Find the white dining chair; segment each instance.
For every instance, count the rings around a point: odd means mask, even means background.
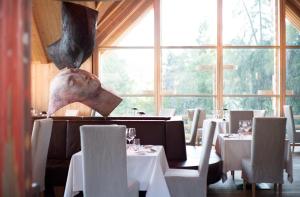
[[[207,177],[209,161],[212,145],[214,135],[215,131],[216,122],[213,121],[205,128],[203,142],[200,154],[200,161],[199,165],[198,170],[176,169],[168,169],[165,174],[165,178],[171,195],[173,197],[196,197],[194,196],[201,197],[206,197],[207,193]]]
[[[265,117],[266,111],[267,110],[253,110],[253,117]]]
[[[288,105],[285,105],[284,108],[284,114],[287,119],[286,127],[286,131],[289,141],[292,145],[293,149],[292,147],[293,153],[295,148],[296,143],[300,143],[300,130],[297,130],[295,127],[294,119],[293,114],[292,106]]]
[[[195,108],[193,114],[193,118],[192,123],[190,129],[191,137],[189,141],[185,143],[187,144],[185,145],[189,145],[194,146],[196,145],[196,140],[197,134],[198,124],[201,111],[199,108]]]
[[[49,118],[45,119],[38,119],[34,121],[33,129],[31,139],[32,162],[32,182],[34,182],[38,184],[41,192],[45,190],[45,178],[46,164],[49,146],[49,144],[51,136],[53,123],[53,119]]]
[[[84,196],[91,197],[107,197],[111,196],[126,197],[128,196],[133,197],[138,197],[139,183],[135,181],[128,181],[127,174],[127,163],[125,137],[125,131],[126,127],[122,125],[85,125],[80,127],[81,145],[83,156],[83,190]]]
[[[278,184],[279,188],[279,192],[281,192],[283,181],[284,157],[284,146],[285,136],[286,118],[278,117],[273,117],[271,118],[254,118],[253,125],[253,138],[251,144],[251,157],[242,160],[242,177],[244,181],[244,190],[245,188],[245,182],[252,183],[252,196],[255,196],[255,183],[271,183]]]
[[[253,111],[251,110],[240,110],[234,111],[236,110],[231,110],[229,113],[229,132],[232,133],[237,133],[237,132],[239,128],[239,121],[242,120],[251,120],[252,122],[253,116]]]
[[[239,121],[242,120],[252,120],[254,116],[254,111],[252,110],[230,110],[229,113],[229,133],[237,133],[239,129]],[[235,174],[233,170],[232,169],[231,173],[233,180],[235,176]]]

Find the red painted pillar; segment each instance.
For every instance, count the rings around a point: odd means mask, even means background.
[[[30,130],[30,82],[29,78],[30,60],[30,30],[31,0],[0,0],[0,196],[30,196],[31,180],[31,173]]]

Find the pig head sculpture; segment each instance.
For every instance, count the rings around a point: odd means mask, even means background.
[[[65,69],[60,72],[51,82],[50,87],[50,95],[48,111],[49,116],[56,112],[59,109],[71,103],[76,102],[80,102],[94,109],[98,112],[105,117],[109,115],[119,104],[122,100],[122,99],[109,91],[103,88],[98,78],[94,75],[84,70],[78,69]]]

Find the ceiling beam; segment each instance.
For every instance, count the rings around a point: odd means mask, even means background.
[[[112,13],[113,10],[117,7],[120,2],[116,1],[107,1],[105,2],[99,2],[99,3],[96,8],[99,13],[98,14],[98,21],[97,19],[98,23],[97,24],[104,18],[111,13]]]
[[[299,32],[300,30],[300,5],[298,1],[292,0],[287,0],[286,3],[285,9],[286,13],[286,16],[293,25]]]
[[[123,1],[119,3],[117,7],[108,15],[100,21],[99,27],[97,30],[96,42],[99,46],[100,42],[102,44],[107,42],[107,41],[111,39],[111,35],[112,36],[116,38],[117,36],[115,35],[120,35],[147,9],[154,2],[151,0],[143,0],[139,1],[131,0],[126,0],[128,1]]]
[[[153,4],[152,1],[145,1],[144,3],[137,7],[133,13],[114,31],[111,33],[109,37],[99,43],[99,45],[105,46],[109,46],[113,44],[114,42],[120,38],[122,34],[123,34],[130,29],[130,27],[136,23],[143,14],[145,14],[148,9],[150,9]]]

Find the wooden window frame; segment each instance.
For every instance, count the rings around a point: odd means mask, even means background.
[[[154,89],[153,94],[124,94],[119,96],[134,97],[154,97],[156,113],[160,111],[163,97],[210,97],[214,98],[214,107],[217,111],[223,109],[223,97],[233,97],[238,98],[245,97],[265,97],[276,98],[276,108],[274,109],[275,115],[283,115],[283,105],[285,105],[287,95],[285,94],[286,90],[286,49],[293,48],[300,49],[300,46],[286,46],[285,5],[286,0],[275,0],[275,16],[277,22],[275,26],[276,32],[276,45],[260,46],[255,46],[251,45],[245,46],[227,45],[223,45],[223,38],[222,34],[223,22],[222,18],[223,0],[217,0],[217,45],[186,46],[161,46],[161,17],[160,19],[161,12],[161,0],[153,0],[154,18],[154,46],[100,46],[99,48],[100,54],[103,49],[154,49]],[[216,49],[217,53],[217,64],[215,67],[215,84],[213,94],[174,94],[164,93],[161,86],[161,70],[162,64],[161,60],[162,56],[161,51],[164,49]],[[223,74],[223,49],[276,49],[274,72],[276,80],[275,81],[278,91],[274,94],[259,95],[255,94],[224,94],[223,91],[224,87]],[[100,62],[98,70],[101,70]],[[296,95],[292,97],[299,96],[300,98],[300,95]]]

